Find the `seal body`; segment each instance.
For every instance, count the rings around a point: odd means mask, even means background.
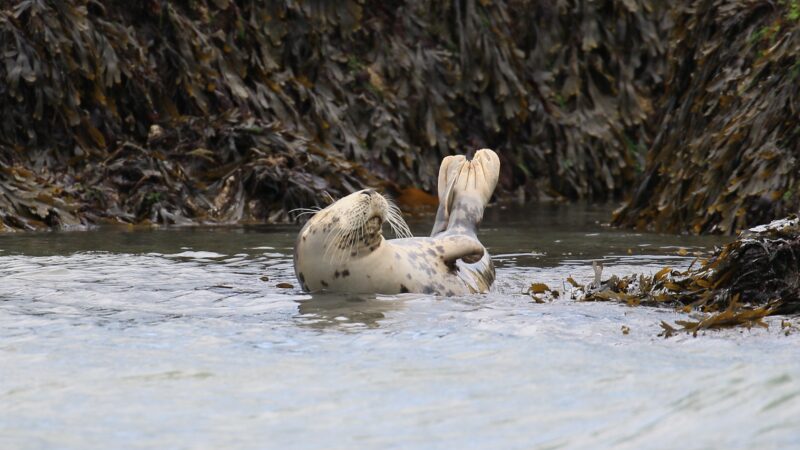
[[[394,294],[407,292],[446,295],[457,295],[488,291],[496,276],[490,256],[475,234],[484,210],[495,188],[499,174],[499,159],[493,151],[483,148],[468,162],[464,156],[450,156],[444,159],[440,168],[438,185],[440,203],[431,237],[386,239],[382,235],[382,224],[387,221],[400,236],[410,235],[396,207],[375,191],[368,189],[350,194],[312,216],[299,233],[295,246],[294,261],[295,273],[303,289],[310,292],[327,291],[337,292]]]

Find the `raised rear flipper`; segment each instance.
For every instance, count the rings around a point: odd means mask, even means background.
[[[475,233],[483,215],[483,210],[490,200],[498,181],[500,164],[497,154],[489,149],[480,149],[470,162],[462,155],[445,157],[440,167],[438,184],[439,202],[439,207],[431,236],[435,236],[440,233],[447,230],[455,230]]]

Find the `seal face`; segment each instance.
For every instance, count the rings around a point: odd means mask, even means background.
[[[440,203],[431,237],[412,238],[398,208],[380,194],[370,189],[359,191],[345,197],[313,215],[298,234],[294,254],[294,268],[298,280],[305,291],[314,292],[320,291],[393,294],[408,292],[444,295],[454,295],[488,291],[495,278],[495,271],[488,252],[475,236],[484,211],[499,178],[499,158],[492,150],[481,149],[470,162],[463,156],[447,156],[440,166],[438,185]],[[399,238],[386,241],[382,234],[383,223],[388,223]]]

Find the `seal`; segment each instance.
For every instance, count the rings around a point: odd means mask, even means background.
[[[335,292],[396,294],[401,293],[421,293],[451,296],[488,291],[495,278],[495,270],[489,254],[477,237],[478,226],[498,181],[500,163],[495,151],[481,148],[470,161],[463,155],[445,157],[440,167],[438,182],[439,207],[430,237],[412,237],[397,207],[372,188],[350,194],[314,214],[306,223],[297,237],[294,252],[295,273],[303,290],[310,292],[328,291]],[[384,222],[391,226],[398,238],[387,240],[381,235]]]

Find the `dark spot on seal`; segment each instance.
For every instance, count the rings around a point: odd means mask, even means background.
[[[372,253],[373,250],[374,252],[377,247],[377,245],[369,247],[369,249]]]
[[[335,271],[334,276],[335,278],[339,278],[341,275],[339,271],[337,271],[339,270]]]
[[[371,275],[368,274],[366,275],[367,279],[371,279]]]
[[[357,252],[356,251],[352,251],[351,254],[352,258],[353,257],[357,255]]]
[[[403,293],[408,293],[410,292],[406,286],[402,284],[400,286],[400,292]]]
[[[298,274],[298,278],[301,283],[305,283],[305,279],[303,273],[301,272],[299,273]]]
[[[310,291],[310,290],[307,285],[308,284],[303,283],[302,286],[303,290],[306,291]]]
[[[304,241],[306,241],[307,237],[305,236],[303,236],[302,239]]]
[[[430,255],[435,257],[436,255],[436,254],[432,249],[428,249],[427,251],[428,255],[429,253]]]
[[[448,296],[454,296],[455,294],[452,290],[448,290],[446,294]]]
[[[325,287],[328,287],[329,286],[327,282],[325,280],[321,280],[321,284]]]
[[[349,270],[345,269],[342,273],[342,277],[346,277],[350,275],[350,274]]]
[[[401,258],[399,253],[395,253],[395,257],[396,259],[400,259]]]
[[[425,286],[423,289],[423,293],[426,294],[433,294],[434,292],[434,291],[433,287],[429,286]]]
[[[444,247],[440,245],[437,245],[436,248],[438,252],[443,254],[445,251]]]
[[[406,276],[409,280],[412,279],[411,274],[409,273],[407,274],[406,275]]]

